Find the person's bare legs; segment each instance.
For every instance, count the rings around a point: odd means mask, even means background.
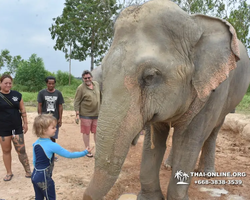
[[[0,138],[0,142],[3,154],[3,160],[7,173],[7,175],[12,175],[11,163],[12,159],[11,154],[11,137],[13,136],[1,136]]]
[[[24,135],[22,134],[18,135],[15,135],[15,137],[12,137],[12,139],[15,149],[18,154],[18,157],[25,170],[26,174],[25,176],[27,177],[31,177],[31,172],[28,158],[26,153],[24,139]]]
[[[85,148],[89,147],[89,143],[90,137],[89,136],[90,134],[83,133],[83,141],[85,145]]]
[[[96,133],[93,133],[94,137],[94,141],[96,144]]]
[[[92,120],[90,119],[81,119],[81,132],[83,135],[83,140],[85,147],[85,148],[90,147],[90,132]],[[92,157],[94,156],[90,153],[86,155],[88,156],[86,157]]]
[[[92,121],[91,126],[91,133],[93,133],[94,141],[96,144],[96,133],[97,123],[97,119],[96,119]]]
[[[89,147],[90,143],[89,145],[90,141],[89,143],[90,139],[90,134],[87,134],[83,133],[83,139],[85,146],[85,148]],[[93,157],[92,153],[88,153],[87,156],[88,157]]]

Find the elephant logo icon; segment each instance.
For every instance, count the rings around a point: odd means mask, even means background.
[[[176,172],[174,178],[176,178],[178,180],[177,184],[188,184],[190,183],[184,182],[188,180],[189,176],[187,173],[183,172],[181,171],[183,170],[180,170]]]

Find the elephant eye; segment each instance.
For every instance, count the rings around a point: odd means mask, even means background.
[[[149,68],[145,70],[142,77],[144,85],[148,86],[153,84],[157,82],[157,80],[161,74],[160,71],[154,68]]]
[[[152,81],[154,77],[154,75],[149,75],[147,76],[146,76],[144,80],[145,80],[146,84],[149,85]]]

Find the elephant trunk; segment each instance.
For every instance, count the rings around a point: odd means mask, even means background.
[[[123,107],[119,104],[115,105],[116,103],[112,102],[112,105],[105,105],[105,101],[102,105],[98,121],[97,136],[96,146],[95,163],[95,167],[94,174],[91,181],[84,194],[83,200],[101,200],[108,192],[114,184],[118,177],[125,159],[130,147],[131,143],[135,136],[142,128],[142,118],[140,114],[138,107],[136,113],[133,104],[123,105]]]

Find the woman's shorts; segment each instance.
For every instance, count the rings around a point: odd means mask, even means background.
[[[86,134],[90,134],[90,130],[92,133],[96,133],[97,123],[97,119],[88,119],[80,118],[81,122],[81,133]]]
[[[24,128],[20,127],[12,130],[0,130],[0,136],[5,136],[18,135],[23,134],[23,129]]]

